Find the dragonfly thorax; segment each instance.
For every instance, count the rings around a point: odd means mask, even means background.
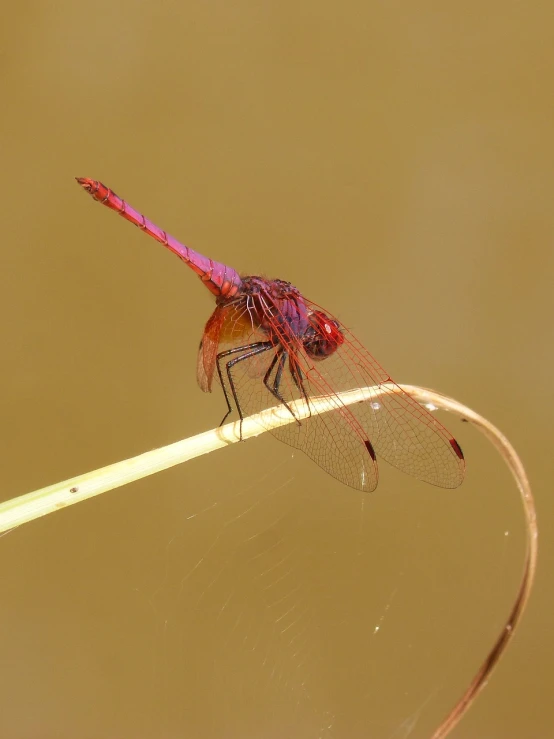
[[[301,340],[309,329],[308,310],[305,302],[299,290],[288,282],[276,279],[270,280],[255,276],[243,277],[240,292],[229,302],[236,304],[240,302],[243,309],[248,314],[253,325],[261,329],[276,343],[280,343],[292,334]],[[228,302],[218,298],[218,304],[222,305]]]

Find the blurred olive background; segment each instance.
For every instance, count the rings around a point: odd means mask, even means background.
[[[492,420],[509,436],[527,465],[539,506],[541,557],[536,590],[520,630],[486,690],[453,735],[458,739],[545,737],[552,735],[552,458],[553,126],[554,19],[551,4],[492,0],[465,3],[353,2],[71,2],[14,4],[5,9],[0,37],[2,249],[0,292],[2,323],[2,500],[214,427],[225,411],[220,393],[205,397],[195,384],[196,349],[214,302],[195,276],[171,254],[86,197],[72,177],[97,177],[164,228],[196,249],[243,272],[287,279],[346,323],[398,381],[433,387],[460,399]],[[455,492],[431,488],[382,464],[379,490],[367,497],[346,488],[269,435],[223,450],[28,525],[1,538],[0,735],[15,738],[393,739],[428,738],[468,684],[499,631],[516,593],[524,555],[524,526],[515,486],[495,451],[472,428],[446,417],[467,455],[467,482]]]

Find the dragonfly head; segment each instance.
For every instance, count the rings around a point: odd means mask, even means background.
[[[344,341],[344,337],[339,323],[321,311],[311,311],[308,316],[309,325],[303,338],[304,348],[309,357],[315,360],[322,360],[334,353],[337,349]]]

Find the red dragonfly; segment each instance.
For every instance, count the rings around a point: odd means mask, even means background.
[[[287,425],[270,429],[277,438],[303,451],[328,473],[350,487],[364,491],[374,491],[378,482],[377,456],[414,477],[444,488],[454,488],[461,484],[465,469],[463,453],[455,439],[432,415],[399,387],[354,336],[337,319],[303,296],[297,288],[285,281],[254,276],[240,276],[233,268],[212,260],[183,245],[134,209],[102,183],[86,178],[77,178],[77,182],[97,200],[140,228],[182,259],[201,279],[216,299],[216,307],[205,327],[198,354],[197,379],[201,390],[210,393],[215,376],[222,387],[227,407],[222,424],[235,407],[241,419],[280,403],[296,420]],[[380,387],[383,383],[389,385],[389,392],[376,394],[373,400],[348,406],[344,405],[336,393],[368,386]],[[321,414],[310,410],[311,398],[330,395],[332,410]],[[299,420],[293,411],[307,404],[305,418]]]

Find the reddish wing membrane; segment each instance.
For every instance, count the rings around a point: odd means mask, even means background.
[[[222,330],[225,319],[225,313],[222,309],[218,308],[212,315],[206,325],[199,349],[197,365],[197,381],[200,388],[205,392],[211,392],[212,388],[213,378],[216,365],[216,359]]]
[[[217,356],[219,352],[238,347],[246,346],[255,341],[267,340],[267,336],[260,332],[254,333],[254,326],[250,313],[245,309],[243,299],[218,306],[206,324],[198,352],[197,371],[197,380],[200,387],[204,392],[211,392],[214,376],[217,377]],[[259,373],[263,371],[263,364],[250,362],[245,367],[251,376],[259,377]],[[220,363],[221,368],[225,367],[224,363]]]

